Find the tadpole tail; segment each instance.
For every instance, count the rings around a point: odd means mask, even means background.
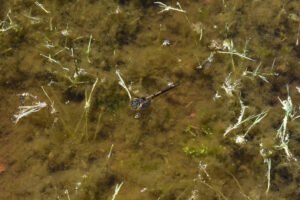
[[[177,87],[179,84],[180,83],[177,83],[167,88],[156,93],[152,95],[147,97],[147,98],[151,98],[152,99],[170,90]]]

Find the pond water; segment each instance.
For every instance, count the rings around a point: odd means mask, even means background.
[[[147,0],[55,0],[51,1],[11,0],[2,2],[0,10],[0,110],[0,199],[38,200],[43,199],[74,200],[123,199],[129,200],[152,199],[158,200],[271,199],[300,199],[300,127],[298,115],[300,99],[300,2],[295,0],[188,0],[159,2]],[[133,98],[147,97],[177,84],[178,86],[148,101],[132,109]]]

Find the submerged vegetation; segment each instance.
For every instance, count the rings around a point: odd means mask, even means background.
[[[266,0],[262,1],[234,0],[189,0],[185,1],[115,0],[91,1],[57,0],[52,1],[12,0],[4,2],[0,9],[0,85],[1,89],[0,164],[0,199],[65,199],[69,200],[118,199],[158,199],[162,200],[185,199],[191,200],[202,199],[299,199],[300,193],[297,189],[300,181],[299,168],[300,72],[299,68],[300,58],[299,34],[300,26],[300,3],[296,0]],[[158,91],[170,91],[152,100]]]

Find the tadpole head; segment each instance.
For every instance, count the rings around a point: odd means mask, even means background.
[[[141,99],[137,98],[133,98],[130,103],[130,105],[131,109],[135,110],[139,110],[141,102]]]
[[[143,97],[141,98],[135,98],[131,100],[130,105],[131,109],[136,110],[140,110],[144,109],[149,106],[151,102],[151,98]]]

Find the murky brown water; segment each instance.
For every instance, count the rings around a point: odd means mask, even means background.
[[[300,2],[296,0],[252,0],[194,0],[161,2],[173,8],[160,13],[163,9],[153,1],[63,0],[36,2],[32,0],[10,0],[2,3],[0,9],[0,88],[0,126],[0,199],[54,199],[63,200],[124,199],[128,200],[153,199],[167,200],[226,199],[300,199],[300,164],[300,130],[299,119],[296,119],[300,101],[300,58],[300,47],[297,43],[300,19]],[[126,91],[120,84],[115,70],[119,71],[133,98],[148,96],[179,82],[178,87],[167,92],[152,100],[151,105],[140,111],[133,111]],[[24,112],[18,114],[19,106],[36,106],[32,107],[20,107]],[[267,173],[270,162],[269,188]],[[283,103],[288,111],[283,110]]]

